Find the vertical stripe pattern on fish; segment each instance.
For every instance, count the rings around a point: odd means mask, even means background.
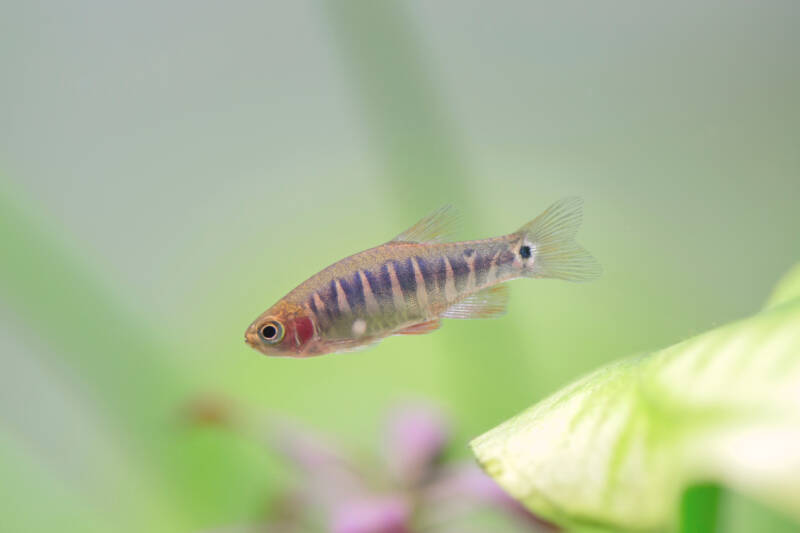
[[[551,206],[538,217],[513,233],[499,237],[473,241],[443,242],[442,237],[453,216],[446,207],[428,216],[389,242],[343,259],[306,280],[256,319],[245,332],[246,342],[266,355],[302,357],[352,350],[371,345],[390,335],[427,333],[438,328],[441,318],[488,318],[502,315],[505,311],[508,294],[505,282],[517,278],[556,278],[571,281],[588,281],[600,275],[600,266],[574,239],[581,220],[581,201],[577,198],[567,198]]]

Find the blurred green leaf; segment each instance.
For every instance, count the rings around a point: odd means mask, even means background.
[[[717,530],[719,505],[721,489],[717,484],[700,484],[691,486],[683,492],[680,504],[679,526],[678,531],[682,533],[711,533]]]
[[[711,529],[703,530],[704,532],[745,533],[760,531],[772,533],[795,533],[799,530],[796,521],[782,513],[761,504],[739,493],[722,488],[719,493],[719,518],[717,522],[717,529]]]
[[[767,309],[777,306],[795,299],[800,298],[800,264],[796,264],[777,284],[766,305]]]
[[[506,490],[539,515],[563,525],[590,523],[626,529],[662,529],[675,525],[675,514],[684,488],[694,483],[715,482],[800,519],[800,326],[800,268],[795,268],[780,284],[765,310],[750,318],[708,332],[655,353],[628,358],[599,369],[471,442],[480,463]]]

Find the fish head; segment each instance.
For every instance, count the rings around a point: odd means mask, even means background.
[[[304,357],[311,355],[315,330],[314,323],[308,310],[302,307],[282,300],[262,314],[252,322],[245,332],[245,342],[253,348],[266,355],[288,357]]]

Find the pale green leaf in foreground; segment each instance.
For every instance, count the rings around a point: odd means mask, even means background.
[[[781,281],[764,311],[748,319],[724,326],[660,351],[623,360],[596,371],[474,440],[471,446],[484,468],[511,494],[536,513],[561,525],[594,524],[623,529],[656,530],[673,526],[682,489],[693,483],[709,481],[730,487],[800,520],[800,265]]]

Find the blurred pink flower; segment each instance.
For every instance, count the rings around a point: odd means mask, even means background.
[[[267,430],[267,445],[294,467],[301,476],[300,483],[280,500],[275,513],[281,517],[265,525],[267,531],[354,533],[459,533],[488,531],[499,533],[497,528],[486,530],[471,525],[472,517],[479,513],[490,514],[503,519],[502,531],[512,533],[554,531],[554,527],[536,518],[515,500],[511,498],[487,475],[472,462],[446,464],[441,460],[450,435],[446,417],[437,409],[421,404],[405,404],[391,411],[387,417],[383,440],[383,451],[370,461],[357,461],[345,453],[326,436],[285,421],[270,421]],[[231,421],[242,420],[226,413],[214,402],[211,417],[195,407],[189,411],[197,422],[239,428],[252,435],[252,429]]]
[[[408,505],[403,499],[396,497],[379,497],[361,501],[350,501],[333,510],[331,528],[332,533],[410,533],[409,526],[411,515],[411,510]]]
[[[385,451],[387,466],[397,482],[406,485],[412,486],[423,482],[426,476],[433,472],[433,467],[449,440],[449,433],[444,416],[434,409],[419,405],[408,405],[399,408],[390,414],[386,430]]]

